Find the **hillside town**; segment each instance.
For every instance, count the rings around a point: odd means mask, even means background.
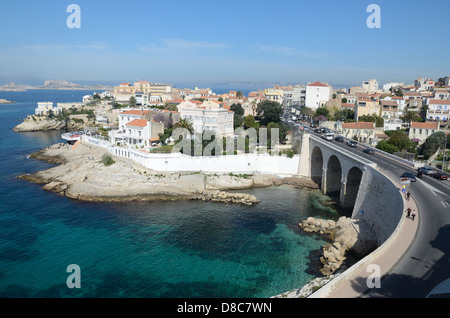
[[[435,80],[420,76],[410,84],[392,82],[380,85],[376,79],[371,79],[349,88],[334,88],[326,82],[311,82],[305,85],[277,85],[270,88],[251,91],[246,97],[242,91],[231,91],[220,95],[207,88],[177,88],[170,84],[142,81],[121,83],[111,90],[84,96],[82,102],[66,103],[39,102],[33,118],[60,117],[67,113],[71,119],[90,127],[114,145],[137,148],[151,152],[160,152],[165,146],[174,144],[169,134],[174,127],[185,127],[192,133],[201,133],[208,130],[215,131],[221,137],[233,137],[236,128],[285,127],[292,132],[305,129],[319,127],[366,145],[395,154],[409,160],[427,160],[428,164],[440,158],[444,161],[448,147],[450,99],[450,76]],[[438,147],[423,147],[427,139],[438,132],[446,139]],[[261,120],[264,115],[263,103],[276,109],[276,116],[267,121]]]

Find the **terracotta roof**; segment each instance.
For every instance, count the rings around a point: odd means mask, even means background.
[[[412,122],[410,127],[412,128],[425,129],[438,129],[438,123],[436,122]]]
[[[398,105],[397,102],[396,102],[393,100],[381,100],[381,104],[384,105],[391,105],[395,106]]]
[[[439,104],[450,105],[450,100],[443,100],[437,99],[433,99],[429,101],[429,104]]]
[[[121,115],[119,114],[133,115],[144,115],[150,113],[150,111],[142,110],[127,110],[129,111],[125,111],[118,114]]]
[[[131,121],[126,124],[128,126],[147,127],[146,126],[148,125],[148,121],[143,119],[135,119]]]
[[[313,86],[324,87],[329,87],[325,84],[320,82],[315,82],[307,85],[309,86]]]
[[[343,123],[342,126],[343,129],[374,129],[374,127],[375,123],[371,122],[354,122],[350,123]]]

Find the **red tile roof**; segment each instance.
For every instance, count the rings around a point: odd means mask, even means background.
[[[135,119],[126,124],[128,126],[147,127],[146,126],[148,125],[148,121],[143,119]]]
[[[315,82],[307,85],[309,86],[313,86],[324,87],[329,87],[325,84],[320,82]]]
[[[375,123],[371,122],[352,122],[350,123],[343,123],[342,126],[343,129],[374,129]]]
[[[412,128],[423,129],[438,129],[438,123],[436,122],[412,122],[410,127]]]
[[[437,99],[433,99],[431,100],[430,100],[429,104],[437,104],[446,105],[450,105],[450,100],[443,100]]]
[[[125,111],[118,114],[121,115],[119,114],[133,115],[144,115],[150,113],[150,111],[142,110],[127,110],[129,111]]]

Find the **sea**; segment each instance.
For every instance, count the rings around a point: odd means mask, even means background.
[[[174,201],[135,203],[97,203],[76,201],[42,189],[40,185],[17,179],[19,175],[51,168],[52,164],[29,158],[29,154],[56,143],[64,142],[59,131],[17,133],[11,130],[29,114],[33,114],[38,101],[65,102],[80,102],[83,96],[94,91],[30,90],[22,92],[0,92],[0,97],[17,103],[0,105],[0,160],[1,164],[0,185],[0,298],[266,298],[301,287],[320,274],[319,258],[321,246],[326,243],[326,239],[316,234],[304,233],[297,224],[310,216],[337,220],[341,214],[332,203],[332,199],[319,191],[284,185],[265,188],[258,188],[238,191],[255,195],[261,202],[253,206],[201,201]]]

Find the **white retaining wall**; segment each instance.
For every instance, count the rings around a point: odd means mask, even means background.
[[[135,161],[143,166],[153,170],[164,172],[190,172],[223,173],[246,174],[271,174],[283,176],[296,176],[298,171],[300,155],[295,155],[291,158],[284,156],[264,154],[249,154],[233,155],[211,156],[191,156],[180,153],[156,154],[152,154],[134,149],[130,149],[111,145],[109,142],[87,136],[82,137],[83,142],[99,146],[107,149],[111,154],[131,159]]]

